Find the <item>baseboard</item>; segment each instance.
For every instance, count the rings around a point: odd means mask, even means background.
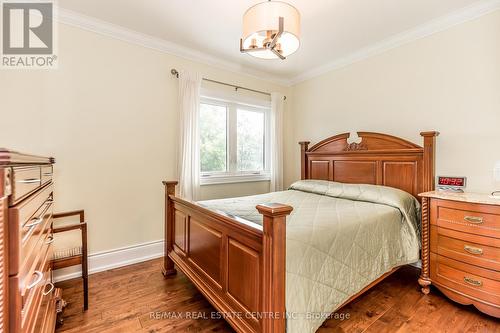
[[[92,274],[141,262],[157,258],[162,257],[164,252],[164,241],[162,240],[155,241],[106,251],[94,253],[88,256],[89,274]],[[54,274],[54,281],[58,282],[70,279],[81,277],[81,267],[77,266],[57,270]]]

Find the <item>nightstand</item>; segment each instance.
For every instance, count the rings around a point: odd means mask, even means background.
[[[422,269],[419,283],[422,287],[422,292],[429,294],[431,284],[435,286],[449,298],[461,304],[473,305],[482,312],[500,318],[500,200],[492,198],[488,195],[465,193],[453,193],[434,191],[420,194],[422,198]]]

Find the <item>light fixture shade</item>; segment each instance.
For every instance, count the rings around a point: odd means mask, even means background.
[[[294,7],[287,3],[279,1],[267,1],[255,5],[247,10],[243,17],[243,48],[249,48],[256,42],[259,46],[267,37],[267,31],[279,31],[279,18],[284,17],[284,31],[279,40],[282,52],[280,53],[285,57],[295,52],[299,48],[300,42],[300,12]],[[272,59],[277,57],[269,50],[264,51],[257,51],[250,53],[253,56],[266,59]]]

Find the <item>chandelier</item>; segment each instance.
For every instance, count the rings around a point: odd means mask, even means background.
[[[300,13],[296,8],[285,2],[269,0],[255,5],[247,10],[243,17],[243,36],[240,40],[240,51],[261,59],[284,59],[298,50],[300,43]]]

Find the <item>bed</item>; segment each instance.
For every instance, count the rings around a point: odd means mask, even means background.
[[[348,143],[349,133],[331,137],[309,148],[309,142],[301,142],[301,180],[295,183],[286,191],[248,197],[198,202],[191,202],[175,196],[175,182],[165,182],[165,250],[163,274],[167,276],[174,274],[178,268],[193,282],[237,332],[314,332],[332,311],[337,310],[389,275],[402,265],[418,261],[420,236],[419,219],[420,209],[416,194],[434,189],[434,168],[436,132],[422,132],[423,147],[397,137],[381,133],[358,132],[361,142]]]

